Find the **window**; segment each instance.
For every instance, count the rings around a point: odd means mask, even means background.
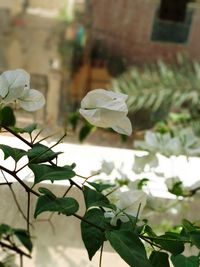
[[[192,23],[192,19],[194,11],[188,4],[189,0],[161,0],[159,8],[156,10],[152,27],[151,41],[156,41],[176,43],[187,43],[189,35]]]
[[[167,20],[177,22],[184,22],[186,17],[187,4],[188,0],[162,0],[160,5],[159,14],[159,18],[162,20]]]

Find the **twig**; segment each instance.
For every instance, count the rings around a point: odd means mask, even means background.
[[[102,260],[103,252],[104,242],[101,247],[100,253],[99,266],[100,267],[102,266]]]
[[[30,193],[31,192],[27,191],[27,231],[29,234],[30,236],[30,227],[29,229],[30,221]]]
[[[40,195],[40,194],[29,187],[17,176],[16,172],[11,171],[8,169],[0,165],[0,169],[13,176],[24,188],[27,192],[30,192],[35,195],[39,197]]]
[[[3,242],[4,241],[0,241],[0,246],[8,249],[14,251],[19,254],[25,256],[29,258],[31,258],[31,255],[28,254],[23,251],[17,247],[16,246],[12,246],[8,244]]]
[[[20,267],[23,267],[23,256],[24,255],[20,254]]]
[[[8,127],[7,126],[3,126],[4,130],[5,129],[19,139],[30,147],[34,146],[33,145],[20,135],[18,134]]]
[[[73,216],[77,218],[82,221],[83,221],[88,224],[102,231],[103,233],[105,230],[105,229],[87,220],[81,216],[77,214],[73,214]]]
[[[10,183],[8,182],[6,177],[3,171],[1,169],[1,172],[6,182],[6,183],[3,184],[7,184],[9,187],[13,197],[14,201],[15,202],[18,209],[22,216],[25,220],[26,222],[27,220],[27,219],[22,209],[21,208],[21,207],[18,201],[14,191],[12,187],[12,183]]]
[[[62,197],[65,197],[71,189],[73,186],[72,184],[71,184],[63,195]]]

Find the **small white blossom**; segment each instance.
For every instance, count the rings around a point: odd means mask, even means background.
[[[103,160],[101,166],[101,172],[105,173],[106,175],[110,175],[115,167],[115,166],[114,162],[110,161]]]
[[[11,103],[15,101],[17,101],[22,108],[28,111],[35,111],[43,107],[45,103],[45,101],[44,97],[42,93],[34,89],[30,89],[30,76],[25,70],[21,69],[15,69],[17,70],[12,70],[3,72],[0,76],[0,90],[1,102],[6,104]]]
[[[177,131],[174,131],[173,136],[169,133],[162,134],[157,132],[147,131],[145,135],[144,141],[136,141],[134,144],[135,147],[144,150],[148,151],[152,153],[159,153],[169,157],[173,155],[177,156],[181,155],[194,156],[199,156],[200,154],[200,139],[196,136],[191,128],[188,128]]]
[[[107,128],[111,128],[118,133],[127,135],[131,135],[132,129],[131,123],[127,116],[128,112],[126,101],[128,97],[127,95],[110,91],[103,89],[97,89],[91,91],[82,99],[81,103],[81,107],[79,110],[80,113],[87,121],[95,126],[100,127]]]
[[[135,173],[138,174],[142,172],[144,172],[146,166],[150,167],[148,168],[150,169],[155,168],[157,167],[159,163],[158,159],[155,154],[153,154],[149,153],[148,155],[138,156],[135,155],[134,161],[133,168],[132,168]]]
[[[145,135],[145,140],[143,141],[136,141],[134,144],[136,148],[140,148],[141,149],[146,150],[153,153],[160,153],[168,157],[169,157],[172,155],[180,155],[181,147],[180,140],[176,137],[172,138],[170,134],[170,133],[161,134],[157,132],[147,131]]]

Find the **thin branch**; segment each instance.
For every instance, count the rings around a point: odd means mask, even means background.
[[[167,241],[165,240],[170,241],[176,241],[178,240],[168,238],[164,238],[157,236],[153,237],[141,235],[138,236],[143,239],[144,238],[150,240],[156,240]],[[185,243],[190,243],[191,245],[192,242],[188,240],[185,240],[181,239],[177,241]]]
[[[29,234],[30,236],[30,227],[29,229],[30,221],[30,192],[27,191],[27,231]]]
[[[4,248],[6,248],[15,252],[22,255],[27,257],[30,258],[31,258],[31,255],[28,254],[23,251],[19,248],[15,246],[12,246],[8,244],[3,242],[4,241],[0,241],[0,246]]]
[[[13,135],[19,139],[30,147],[32,148],[33,145],[20,135],[13,131],[13,130],[6,126],[3,126],[4,130],[5,129]]]
[[[67,189],[65,193],[64,193],[62,197],[65,197],[71,189],[73,187],[72,183]]]
[[[32,140],[32,142],[33,144],[41,133],[42,133],[43,129],[41,129]]]
[[[2,182],[1,184],[0,182],[0,186],[3,185],[9,185],[7,186],[14,184],[11,182]]]
[[[65,135],[63,136],[53,145],[45,150],[41,153],[30,160],[29,161],[29,162],[24,165],[15,172],[17,173],[19,172],[26,167],[32,162],[33,162],[47,152],[60,143],[65,136]],[[53,165],[55,165],[51,160],[47,162],[51,163]]]
[[[1,172],[6,182],[6,183],[3,184],[7,184],[9,187],[13,197],[15,203],[18,209],[25,221],[27,221],[27,219],[22,209],[21,208],[21,207],[18,201],[14,191],[12,187],[12,183],[9,183],[3,171],[1,169]]]
[[[87,220],[81,216],[77,214],[73,214],[73,216],[77,218],[82,221],[83,221],[88,224],[102,231],[103,233],[105,230],[105,229]]]
[[[55,132],[54,134],[49,135],[45,137],[44,137],[37,142],[38,143],[40,143],[45,140],[54,136],[55,136]],[[34,142],[38,136],[38,134],[35,139],[34,137]]]
[[[20,267],[23,267],[23,256],[24,255],[20,254]]]
[[[144,240],[146,242],[150,244],[152,248],[156,247],[160,249],[164,249],[159,245],[154,243],[150,240],[145,238],[145,236],[141,237],[140,235],[140,238]]]
[[[102,260],[103,252],[104,242],[101,247],[100,253],[99,266],[100,267],[102,266]]]
[[[113,193],[122,187],[120,186],[116,186],[118,187],[115,187],[112,191],[107,193],[108,194],[105,194],[106,197]]]
[[[17,176],[16,172],[11,171],[8,169],[0,165],[0,169],[13,176],[24,188],[27,192],[30,192],[35,195],[39,197],[40,195],[40,194],[29,187]]]
[[[190,197],[196,194],[196,192],[200,190],[200,186],[196,188],[191,190],[190,191],[188,194],[182,195],[185,197]]]
[[[91,178],[95,176],[101,174],[99,172],[94,174],[93,174],[87,177],[84,177],[80,175],[76,174],[76,176],[77,176],[84,179],[83,184],[82,182],[82,186]]]

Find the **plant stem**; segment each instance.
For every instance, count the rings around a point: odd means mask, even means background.
[[[28,199],[27,200],[27,231],[29,234],[30,236],[30,227],[29,229],[30,221],[30,193],[28,190],[27,195]]]
[[[101,247],[100,253],[99,266],[100,267],[102,266],[102,260],[103,252],[104,242]]]
[[[31,255],[28,254],[23,251],[17,247],[16,246],[12,246],[8,244],[3,242],[4,241],[0,241],[0,246],[11,250],[14,251],[19,254],[25,256],[29,258],[31,258]]]
[[[19,139],[30,147],[32,148],[33,146],[34,145],[29,142],[24,138],[20,135],[13,131],[13,130],[6,126],[3,126],[3,128]]]
[[[87,220],[81,216],[77,214],[73,214],[73,216],[77,218],[82,221],[83,221],[88,224],[102,231],[102,232],[106,230],[105,229],[95,224],[94,224],[91,222]]]
[[[24,188],[27,192],[30,192],[35,195],[39,197],[41,195],[35,191],[27,186],[17,175],[16,172],[11,171],[8,169],[0,165],[0,169],[3,171],[4,171],[9,174],[13,176]]]
[[[26,222],[27,220],[27,219],[22,209],[21,208],[16,196],[14,191],[12,187],[12,183],[10,183],[8,182],[6,177],[3,171],[1,169],[1,172],[6,182],[7,183],[3,183],[9,186],[11,192],[15,203],[18,209],[22,216],[25,220]]]

